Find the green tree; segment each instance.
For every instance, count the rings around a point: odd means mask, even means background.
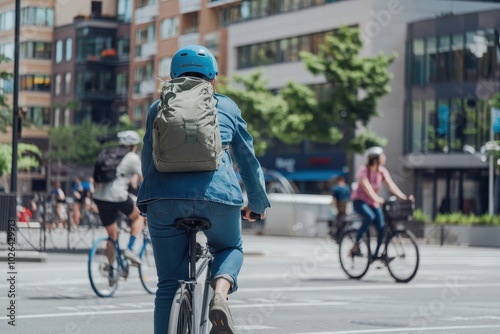
[[[217,91],[231,98],[238,106],[242,113],[243,118],[247,121],[248,130],[254,138],[255,151],[257,155],[263,155],[268,147],[271,141],[283,126],[279,122],[287,115],[287,105],[281,97],[273,95],[267,87],[268,80],[263,78],[260,70],[251,74],[247,77],[243,77],[235,74],[231,79],[223,78],[218,82]]]
[[[380,54],[374,57],[363,57],[359,55],[363,46],[358,28],[342,27],[334,34],[327,36],[317,55],[303,51],[300,55],[308,70],[316,76],[323,75],[330,91],[319,99],[317,107],[313,105],[292,110],[294,114],[303,113],[303,118],[312,119],[312,123],[304,127],[303,131],[296,133],[294,138],[333,144],[340,142],[349,150],[360,153],[371,145],[383,145],[384,141],[373,133],[355,135],[359,125],[366,126],[372,117],[377,116],[377,105],[381,97],[390,92],[390,82],[392,75],[388,70],[388,66],[395,60],[396,56],[387,56]],[[302,95],[293,91],[293,85],[281,91],[292,108],[297,103],[294,98],[300,99]],[[314,133],[312,139],[310,133]]]
[[[24,170],[28,170],[39,167],[39,163],[42,157],[42,153],[37,146],[33,144],[19,143],[18,146],[18,150],[17,169],[20,171]],[[5,175],[10,173],[12,168],[12,144],[6,144],[0,143],[0,184],[6,185]]]

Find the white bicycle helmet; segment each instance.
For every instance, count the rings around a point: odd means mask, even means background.
[[[128,131],[122,131],[117,133],[117,136],[119,140],[119,144],[127,146],[137,145],[141,142],[139,134],[135,131],[131,130],[126,130]]]
[[[366,150],[365,155],[368,157],[377,157],[383,154],[384,152],[383,148],[378,146],[374,146]]]

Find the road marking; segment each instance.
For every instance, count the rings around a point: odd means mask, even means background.
[[[24,319],[48,318],[59,317],[71,317],[90,316],[111,315],[122,314],[145,313],[153,312],[155,310],[151,308],[146,309],[120,310],[103,310],[103,309],[116,307],[113,305],[98,305],[94,306],[88,306],[95,311],[66,312],[60,313],[48,313],[42,314],[20,315],[15,318]],[[279,307],[292,307],[315,306],[338,306],[350,304],[346,302],[314,302],[316,303],[307,302],[305,303],[270,303],[268,304],[264,303],[241,305],[232,305],[231,308],[248,308]],[[5,316],[0,318],[0,320],[10,319]]]
[[[458,326],[436,327],[431,327],[409,328],[404,327],[398,328],[372,329],[364,330],[333,331],[327,332],[316,332],[296,333],[299,334],[353,334],[376,333],[387,333],[396,332],[401,333],[410,332],[433,331],[445,331],[456,330],[479,329],[489,329],[500,328],[500,325],[478,325],[476,326]]]
[[[449,283],[433,284],[429,284],[425,283],[421,284],[408,284],[404,285],[398,284],[390,284],[382,285],[378,284],[370,285],[342,286],[327,286],[293,287],[283,287],[261,288],[244,288],[238,289],[238,293],[272,292],[277,291],[293,292],[296,291],[298,292],[307,291],[337,291],[360,290],[381,290],[412,289],[426,289],[445,288],[452,286],[455,288],[477,288],[500,287],[500,283],[491,283],[461,284],[450,281]]]

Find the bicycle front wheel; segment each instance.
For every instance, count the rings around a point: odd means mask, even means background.
[[[413,234],[409,231],[394,231],[387,243],[387,251],[386,260],[388,269],[392,277],[398,282],[403,283],[407,283],[413,279],[417,272],[419,264],[419,252],[417,243]]]
[[[359,252],[351,252],[356,240],[357,230],[346,230],[340,238],[339,249],[339,258],[342,269],[350,278],[359,279],[363,277],[368,270],[370,264],[369,257],[370,251],[368,245],[365,240],[361,240],[359,244]]]
[[[173,301],[170,316],[169,325],[169,329],[168,333],[173,334],[187,334],[192,333],[193,329],[192,316],[192,304],[191,293],[184,287],[186,286],[181,286],[177,291]]]
[[[150,240],[146,239],[143,247],[140,254],[141,261],[141,265],[139,267],[139,276],[142,284],[146,291],[152,294],[156,294],[158,280],[155,261],[153,252],[153,248]]]
[[[97,240],[94,244],[89,253],[88,266],[88,274],[92,289],[100,297],[109,297],[113,295],[117,288],[119,275],[117,268],[118,264],[116,260],[116,251],[115,242],[109,241],[107,237],[104,237]]]

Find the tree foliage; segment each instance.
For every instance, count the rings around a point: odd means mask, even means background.
[[[257,155],[263,155],[273,137],[278,133],[281,128],[278,122],[286,116],[286,105],[282,98],[278,96],[274,96],[267,87],[268,81],[262,77],[261,71],[258,71],[245,78],[238,75],[233,76],[230,80],[222,78],[217,87],[217,91],[231,98],[238,106],[242,113],[243,118],[247,121],[248,129],[250,133],[254,138],[255,151]]]
[[[18,170],[28,170],[31,168],[35,168],[39,167],[39,163],[42,157],[42,153],[36,145],[23,143],[18,143],[18,158],[17,162]],[[0,144],[0,177],[11,172],[12,166],[12,144]]]
[[[335,144],[342,139],[347,148],[359,153],[365,149],[364,145],[370,142],[377,143],[382,142],[373,134],[362,134],[357,139],[355,132],[359,125],[366,126],[372,117],[377,116],[377,106],[381,97],[390,92],[390,82],[392,75],[388,70],[388,66],[395,60],[395,56],[387,56],[380,54],[374,57],[361,57],[360,52],[363,46],[358,28],[342,27],[334,34],[327,36],[317,55],[304,51],[300,55],[308,70],[313,74],[323,76],[327,82],[328,92],[320,96],[317,107],[313,104],[294,109],[293,114],[301,113],[305,119],[312,119],[313,123],[305,127],[303,132],[297,133],[295,137],[324,143]],[[292,99],[302,99],[301,92],[283,89],[281,93],[286,93],[286,100],[292,109],[297,102]]]

